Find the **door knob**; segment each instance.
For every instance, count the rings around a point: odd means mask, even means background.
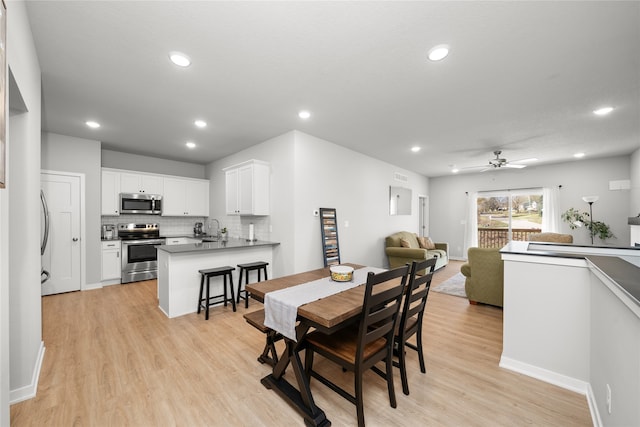
[[[76,238],[75,236],[72,240],[75,242],[79,241],[78,240],[77,236]]]

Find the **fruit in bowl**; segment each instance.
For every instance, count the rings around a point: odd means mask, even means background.
[[[354,271],[353,267],[342,265],[336,265],[330,267],[331,279],[338,282],[347,282],[353,280],[353,271]]]

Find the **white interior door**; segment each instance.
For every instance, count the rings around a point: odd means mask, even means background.
[[[42,285],[42,295],[46,295],[81,290],[81,237],[80,199],[80,177],[60,174],[41,173],[41,186],[47,201],[50,222],[48,243],[42,256],[42,267],[50,272],[50,279]]]

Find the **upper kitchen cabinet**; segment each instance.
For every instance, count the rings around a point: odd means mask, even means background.
[[[205,217],[209,215],[209,180],[170,178],[164,178],[163,188],[164,188],[162,216],[192,216]]]
[[[163,177],[156,175],[139,174],[131,173],[121,173],[120,180],[120,193],[143,193],[163,195]]]
[[[228,215],[269,215],[270,185],[270,168],[268,163],[256,160],[251,160],[243,163],[225,168],[226,196],[226,210]]]
[[[119,204],[120,182],[121,173],[117,172],[103,170],[101,177],[101,214],[110,216],[119,215]]]

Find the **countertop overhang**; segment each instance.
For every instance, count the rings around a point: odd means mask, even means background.
[[[232,249],[242,249],[263,246],[275,246],[281,244],[278,242],[264,241],[260,240],[254,241],[248,241],[245,239],[235,239],[231,238],[226,241],[206,242],[171,245],[163,245],[157,246],[158,250],[164,251],[170,254],[177,254],[195,252],[216,251],[220,251]]]

